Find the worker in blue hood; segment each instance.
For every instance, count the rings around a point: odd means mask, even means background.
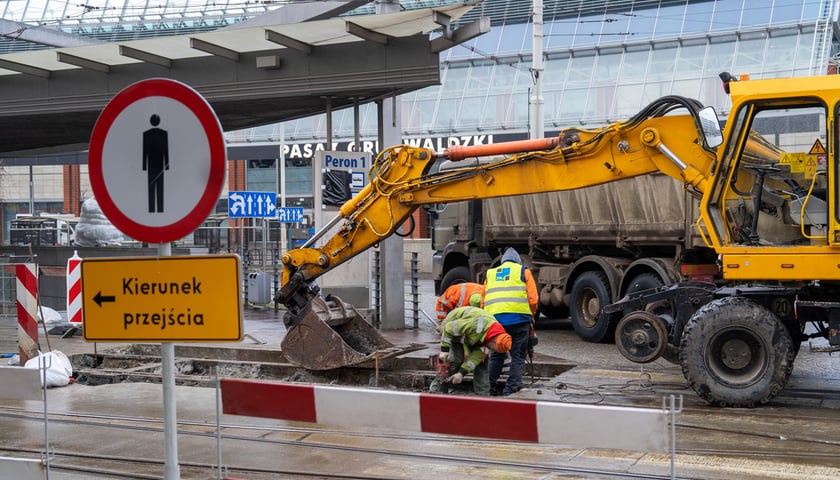
[[[512,338],[512,346],[510,352],[511,360],[508,379],[501,394],[506,396],[518,391],[522,385],[522,374],[528,349],[528,338],[538,306],[538,290],[531,271],[522,264],[521,257],[515,249],[507,248],[501,259],[501,265],[486,271],[485,294],[483,299],[482,308],[493,315]],[[497,383],[506,357],[505,353],[492,352],[490,356],[489,371],[491,394],[499,395]]]

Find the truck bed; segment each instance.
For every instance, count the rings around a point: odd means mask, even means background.
[[[485,234],[484,244],[506,245],[527,243],[529,238],[543,244],[594,244],[624,246],[649,246],[683,244],[687,248],[704,245],[694,226],[698,213],[697,201],[687,194],[680,183],[667,176],[655,174],[642,176],[578,190],[489,199],[484,201],[482,214]]]

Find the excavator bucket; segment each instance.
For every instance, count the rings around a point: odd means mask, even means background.
[[[395,345],[380,335],[357,311],[352,305],[342,302],[339,297],[329,296],[325,298],[314,297],[298,316],[287,312],[284,322],[287,327],[287,332],[281,344],[282,351],[289,363],[310,370],[326,370],[355,365],[377,359],[383,359],[423,348],[423,344],[414,344],[399,346]]]

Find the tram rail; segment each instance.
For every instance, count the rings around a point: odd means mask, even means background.
[[[294,425],[270,426],[241,423],[222,423],[223,442],[266,445],[280,448],[293,447],[378,456],[397,457],[413,462],[442,462],[464,468],[498,468],[527,477],[539,474],[576,474],[588,478],[673,478],[669,475],[557,464],[535,461],[514,461],[481,454],[482,448],[497,448],[509,445],[526,450],[516,458],[525,458],[529,452],[560,450],[556,455],[584,455],[588,449],[565,449],[561,446],[520,444],[512,442],[480,440],[430,434],[409,434],[328,428],[303,427]],[[790,438],[786,446],[796,443],[797,448],[774,451],[748,450],[702,446],[680,446],[680,438],[689,434],[696,436],[698,432],[730,437],[734,435],[772,438],[777,435],[772,432],[746,432],[736,427],[698,423],[692,419],[693,415],[716,410],[690,407],[677,421],[677,457],[692,456],[744,457],[774,461],[789,461],[799,458],[816,464],[837,465],[840,460],[839,439]],[[147,471],[161,468],[164,462],[158,459],[118,456],[65,449],[53,450],[52,469],[83,472],[106,476],[123,469],[116,478],[161,478]],[[124,415],[105,415],[89,413],[49,412],[49,422],[80,428],[105,428],[123,430],[127,432],[163,432],[163,420],[158,418]],[[399,471],[387,475],[339,474],[309,469],[269,469],[239,464],[226,464],[230,475],[245,475],[253,479],[260,479],[262,475],[282,475],[286,478],[336,478],[380,480],[386,478],[399,478]],[[179,436],[215,440],[216,424],[200,421],[178,420]],[[764,410],[750,410],[750,416],[769,423],[773,419],[788,424],[799,422],[809,423],[826,419],[814,415],[770,413]],[[43,410],[0,405],[0,418],[34,423],[43,421]],[[404,442],[409,448],[376,448],[353,445],[354,438],[376,438],[393,442]],[[211,463],[183,461],[184,478],[198,478],[216,466]],[[37,457],[41,450],[3,445],[0,451],[15,455]],[[455,446],[472,451],[473,455],[453,455],[435,451],[447,446]],[[310,440],[314,434],[335,439],[331,444]],[[297,436],[292,440],[276,438],[277,434],[293,433]],[[639,458],[658,455],[664,457],[664,453],[640,453]],[[690,479],[705,477],[679,475],[675,478]]]

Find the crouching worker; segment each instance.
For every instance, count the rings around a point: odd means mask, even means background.
[[[477,396],[490,396],[489,372],[487,362],[488,352],[506,353],[511,347],[511,337],[490,313],[476,307],[461,307],[453,310],[447,315],[440,328],[441,336],[439,361],[443,363],[450,362],[448,382],[456,385],[461,383],[465,375],[473,373],[473,390]],[[448,385],[445,381],[440,387],[441,393],[448,393]]]
[[[442,325],[448,314],[453,310],[459,307],[469,306],[480,307],[483,299],[484,287],[482,284],[467,282],[449,286],[438,298],[436,302],[436,331],[440,334]],[[429,391],[433,393],[439,393],[444,389],[448,389],[448,385],[445,385],[447,378],[452,374],[447,372],[448,367],[447,362],[439,362],[437,368],[438,372],[430,386]]]

